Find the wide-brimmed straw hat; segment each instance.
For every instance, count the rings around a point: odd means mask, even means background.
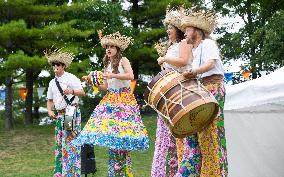
[[[50,64],[55,63],[62,63],[64,64],[66,68],[70,66],[71,63],[74,58],[73,54],[68,52],[64,52],[59,49],[50,50],[52,49],[44,51],[44,53],[47,59],[48,59],[48,63]]]
[[[163,20],[164,25],[172,25],[181,30],[182,30],[181,21],[181,20],[184,15],[184,9],[182,6],[178,8],[180,9],[172,8],[171,10],[169,4],[166,10],[166,13],[164,21]]]
[[[199,10],[195,7],[192,8],[187,10],[186,10],[184,15],[181,21],[181,25],[182,31],[185,31],[186,27],[188,27],[189,26],[198,28],[204,31],[205,35],[210,35],[214,30],[217,25],[217,17],[213,11],[205,10]]]
[[[98,31],[101,43],[101,44],[105,49],[105,46],[110,45],[112,45],[120,48],[122,51],[126,49],[129,45],[133,43],[133,39],[124,35],[120,34],[120,32],[115,32],[115,33],[103,36],[102,35],[102,31],[100,30]]]

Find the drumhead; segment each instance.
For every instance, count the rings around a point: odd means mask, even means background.
[[[171,125],[171,130],[173,135],[178,138],[182,138],[195,134],[200,131],[211,123],[216,116],[219,110],[219,105],[214,102],[209,102],[211,103],[204,104],[197,107],[193,109],[189,112],[187,113],[176,122],[173,127]]]

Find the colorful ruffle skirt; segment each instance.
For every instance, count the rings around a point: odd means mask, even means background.
[[[129,93],[129,89],[124,88],[118,90],[110,89],[101,101],[96,107],[87,123],[84,128],[73,142],[77,146],[85,144],[92,144],[106,147],[112,149],[132,151],[135,150],[144,150],[149,148],[149,140],[146,129],[141,119],[139,107],[133,94]]]

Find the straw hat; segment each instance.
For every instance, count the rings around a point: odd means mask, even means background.
[[[56,50],[48,50],[44,51],[44,53],[47,59],[48,59],[48,63],[51,64],[55,62],[59,62],[64,64],[66,68],[69,67],[69,66],[74,58],[73,54],[72,53],[64,52],[59,49],[54,49]]]
[[[166,13],[164,21],[163,20],[164,25],[172,25],[176,27],[181,30],[182,30],[181,21],[181,20],[184,15],[184,8],[182,7],[179,8],[179,10],[172,8],[171,10],[169,4],[166,10]]]
[[[124,36],[126,35],[121,35],[120,32],[115,32],[115,33],[103,36],[102,35],[102,31],[100,30],[98,31],[101,42],[101,44],[104,48],[107,45],[112,45],[120,48],[122,51],[126,49],[129,45],[133,43],[133,39],[130,37]]]
[[[205,35],[210,35],[214,30],[217,24],[217,16],[211,11],[207,10],[197,10],[196,7],[193,7],[185,12],[185,14],[181,21],[182,31],[185,31],[186,27],[190,26],[198,28],[204,31]]]

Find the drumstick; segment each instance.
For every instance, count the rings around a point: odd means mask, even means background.
[[[163,63],[160,65],[161,69],[161,70],[165,70],[164,65],[164,63]]]

